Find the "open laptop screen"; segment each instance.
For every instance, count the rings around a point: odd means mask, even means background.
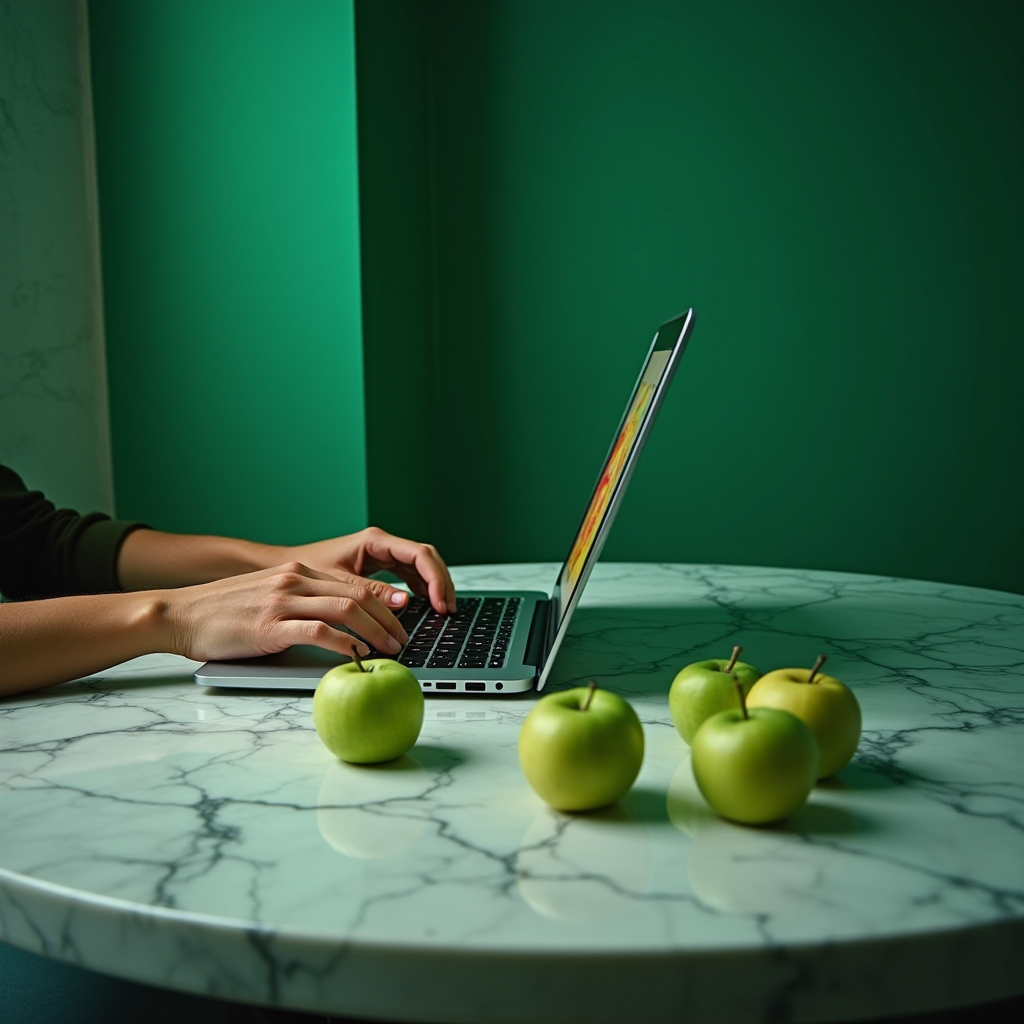
[[[552,617],[556,630],[547,668],[551,662],[562,625],[572,610],[603,545],[623,493],[672,375],[688,339],[693,316],[690,310],[661,326],[657,332],[601,470],[590,500],[556,584],[552,602]]]

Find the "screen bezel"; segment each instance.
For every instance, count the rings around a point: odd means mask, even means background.
[[[601,466],[566,557],[559,571],[552,594],[549,618],[550,638],[542,672],[539,677],[537,689],[541,690],[545,684],[570,620],[603,547],[637,461],[690,336],[693,320],[693,309],[663,323],[656,332]],[[570,594],[563,594],[562,582],[578,535],[583,527],[606,466],[623,429],[654,353],[659,351],[670,351],[670,356],[636,434],[620,476],[578,578]]]

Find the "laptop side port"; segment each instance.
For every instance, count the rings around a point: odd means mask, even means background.
[[[486,691],[486,684],[483,682],[467,682],[465,685],[465,691]]]
[[[441,690],[454,690],[457,688],[457,684],[454,682],[438,682],[435,684],[435,688]]]

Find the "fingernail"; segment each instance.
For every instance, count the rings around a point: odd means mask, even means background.
[[[357,643],[357,650],[361,658],[362,657],[366,657],[370,654],[370,650],[369,646],[364,643]]]
[[[394,638],[389,636],[387,640],[387,647],[391,652],[396,653],[402,649],[402,645]]]
[[[401,591],[395,591],[391,594],[390,603],[396,607],[405,603],[406,597],[405,593]]]

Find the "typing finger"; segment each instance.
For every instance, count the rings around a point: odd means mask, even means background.
[[[364,657],[369,656],[370,648],[365,642],[354,636],[336,629],[322,621],[293,619],[277,622],[271,634],[276,649],[283,649],[296,645],[312,645],[344,655]]]
[[[343,625],[352,630],[379,651],[397,654],[408,639],[408,635],[392,614],[370,595],[370,599],[358,600],[351,596],[319,596],[305,598],[296,609],[297,617],[320,620],[332,625]],[[394,624],[392,629],[386,628],[382,621],[385,616]]]
[[[375,561],[390,561],[392,571],[409,584],[414,593],[428,597],[436,611],[443,613],[456,611],[455,588],[446,564],[434,546],[385,535],[382,539],[372,540],[369,545],[369,553]]]

